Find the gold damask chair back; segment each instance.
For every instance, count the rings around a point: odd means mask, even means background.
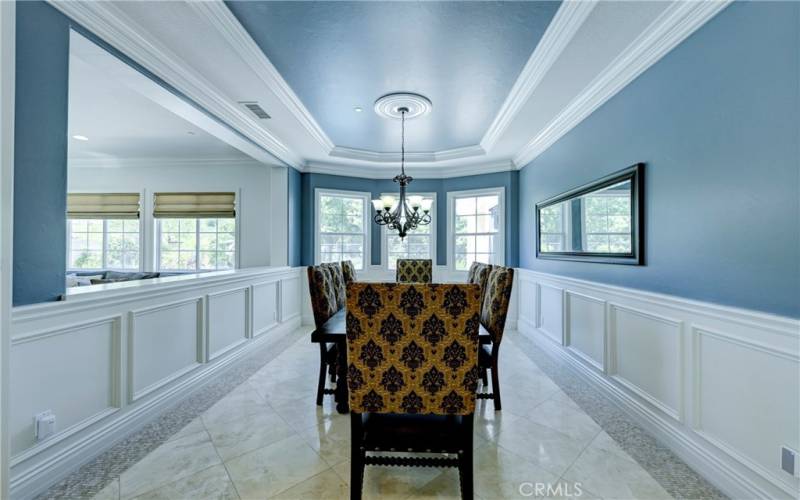
[[[491,341],[489,345],[482,345],[479,354],[479,362],[484,382],[486,381],[486,371],[491,369],[492,381],[492,389],[491,393],[482,394],[478,397],[493,399],[495,410],[501,410],[501,402],[498,371],[499,367],[499,350],[503,335],[509,308],[514,274],[513,268],[494,266],[488,275],[481,308],[481,326],[487,331]]]
[[[396,265],[396,282],[401,283],[432,283],[432,259],[398,259]]]
[[[351,499],[361,498],[364,465],[389,465],[418,466],[431,465],[430,458],[373,456],[366,453],[397,450],[423,452],[432,450],[458,456],[437,459],[436,465],[459,467],[462,497],[472,499],[472,427],[476,393],[480,372],[478,365],[478,339],[480,316],[480,287],[473,284],[400,284],[354,283],[347,286],[347,374],[351,415]]]

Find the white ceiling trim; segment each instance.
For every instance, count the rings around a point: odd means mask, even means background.
[[[433,162],[482,156],[487,153],[478,145],[475,145],[458,148],[433,152],[405,152],[405,160],[410,163],[423,162]],[[401,160],[401,153],[393,152],[381,152],[336,146],[330,151],[329,156],[364,161],[368,161],[382,163],[392,163],[399,164]]]
[[[480,145],[484,151],[491,151],[500,138],[536,89],[553,64],[558,58],[588,17],[596,4],[596,0],[565,0],[559,8],[516,81],[495,118],[481,140]]]
[[[159,43],[142,28],[135,23],[110,2],[65,2],[49,0],[50,4],[132,59],[182,92],[189,98],[218,118],[232,127],[281,160],[297,168],[303,164],[303,160],[240,108],[239,104],[227,97],[173,54],[170,50]]]
[[[513,160],[517,168],[522,168],[542,153],[642,73],[657,62],[670,51],[726,7],[733,0],[712,0],[710,1],[698,1],[674,2],[657,18],[621,53],[574,99],[543,129],[517,153]]]
[[[311,114],[264,53],[227,7],[222,0],[215,1],[189,2],[190,6],[202,17],[215,27],[218,31],[241,58],[257,75],[324,150],[330,152],[334,147],[333,143]]]
[[[168,168],[173,167],[235,167],[240,166],[271,167],[276,166],[262,163],[256,160],[237,158],[182,158],[153,157],[149,158],[68,158],[68,168],[127,168],[160,167]]]
[[[470,165],[432,166],[421,167],[407,166],[405,172],[413,177],[431,179],[448,178],[511,171],[516,169],[509,159],[495,162]],[[390,178],[399,173],[398,167],[392,166],[383,166],[345,165],[320,162],[308,162],[301,172],[375,179],[385,179]]]

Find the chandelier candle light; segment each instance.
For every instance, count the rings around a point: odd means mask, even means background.
[[[431,223],[430,211],[432,200],[416,195],[406,196],[406,188],[413,181],[412,177],[406,175],[404,170],[405,156],[405,123],[406,117],[412,118],[420,116],[429,112],[432,106],[428,99],[421,95],[405,93],[389,94],[378,99],[375,104],[375,109],[378,114],[386,117],[399,118],[401,122],[401,173],[392,179],[399,184],[399,201],[390,195],[383,196],[379,199],[371,200],[376,212],[372,220],[379,225],[386,225],[389,230],[398,230],[398,236],[402,239],[411,231],[422,225],[427,225]]]

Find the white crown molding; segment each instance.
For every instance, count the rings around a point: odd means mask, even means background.
[[[483,156],[487,153],[480,145],[472,145],[463,147],[433,152],[406,152],[405,157],[406,161],[411,163],[418,162],[434,162]],[[394,152],[381,152],[336,146],[330,151],[329,156],[363,161],[368,161],[382,163],[400,163],[401,157],[400,153]]]
[[[261,49],[246,30],[231,12],[222,0],[194,2],[188,3],[199,15],[208,21],[229,44],[246,64],[250,67],[313,138],[325,151],[331,151],[335,146],[311,114]]]
[[[495,118],[481,140],[480,145],[485,151],[491,151],[499,139],[505,132],[520,110],[529,99],[541,81],[586,20],[596,4],[596,0],[567,0],[562,3],[523,69]]]
[[[418,179],[437,179],[468,176],[509,171],[515,170],[515,166],[508,160],[468,165],[428,166],[406,166],[406,173]],[[396,165],[378,166],[373,166],[338,164],[311,161],[307,163],[301,172],[333,175],[362,178],[377,179],[391,178],[399,172]]]
[[[733,0],[705,0],[703,1],[675,1],[668,7],[574,99],[542,130],[518,152],[513,162],[521,169],[553,144],[636,78],[727,6]]]
[[[248,158],[180,158],[158,157],[144,157],[140,158],[68,158],[68,168],[127,168],[160,167],[166,168],[177,167],[226,167],[249,166],[266,167],[279,165],[270,165]]]
[[[223,94],[167,48],[158,42],[147,31],[132,20],[111,2],[66,2],[49,0],[50,4],[135,61],[183,93],[191,100],[219,119],[244,135],[255,143],[291,166],[299,167],[303,160],[249,115],[234,101]]]

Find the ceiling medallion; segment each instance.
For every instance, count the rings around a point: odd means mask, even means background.
[[[401,108],[406,108],[405,119],[408,120],[427,115],[432,109],[432,103],[428,98],[420,94],[405,92],[397,92],[384,95],[376,100],[374,105],[374,109],[377,114],[382,117],[396,119],[401,119]]]
[[[377,100],[375,104],[376,113],[387,118],[399,118],[401,122],[401,173],[392,179],[399,184],[399,198],[397,202],[393,196],[388,195],[372,201],[376,213],[373,218],[374,222],[379,225],[385,225],[391,230],[397,230],[401,240],[411,231],[422,225],[429,225],[432,219],[430,214],[431,200],[426,200],[421,196],[411,196],[406,199],[406,187],[412,182],[413,178],[405,174],[404,166],[405,154],[405,119],[421,116],[430,112],[432,106],[430,100],[418,94],[398,93],[385,95]]]

